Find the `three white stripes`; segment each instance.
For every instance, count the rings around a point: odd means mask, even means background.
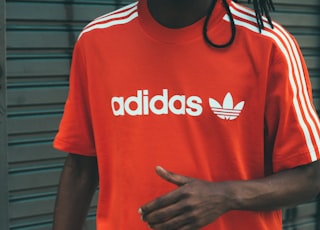
[[[87,25],[80,34],[78,38],[79,39],[84,33],[97,29],[101,29],[111,27],[111,26],[125,24],[136,18],[138,16],[137,9],[137,2],[134,3],[119,9],[118,10],[100,17],[96,19]],[[114,20],[114,19],[118,19],[119,20]]]
[[[291,37],[283,29],[283,28],[276,23],[273,23],[275,27],[272,33],[266,30],[262,30],[261,34],[273,39],[277,44],[283,53],[287,60],[289,71],[289,77],[291,86],[294,93],[294,104],[300,125],[303,130],[305,137],[306,142],[309,149],[310,155],[313,161],[317,160],[316,150],[314,148],[309,130],[306,123],[303,118],[303,114],[311,128],[312,132],[318,152],[320,152],[320,138],[317,129],[319,130],[320,128],[318,123],[313,121],[317,121],[317,115],[312,108],[311,102],[309,98],[305,81],[305,78],[301,64],[301,60],[296,46]],[[232,13],[242,19],[255,23],[256,21],[254,13],[247,9],[235,3],[231,3],[234,5],[231,8]],[[250,30],[259,33],[257,27],[247,22],[235,19],[235,24],[241,26],[245,27]],[[254,17],[241,13],[240,11],[244,12],[253,16]],[[225,20],[229,21],[228,17],[224,17]],[[302,111],[300,107],[299,102],[300,102],[302,106]],[[267,26],[268,24],[265,18],[264,19]],[[296,85],[295,80],[296,80],[298,85]],[[298,100],[297,95],[300,95]],[[280,41],[279,36],[283,42]],[[292,74],[294,71],[294,75]]]

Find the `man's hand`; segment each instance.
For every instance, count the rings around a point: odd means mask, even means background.
[[[178,230],[198,229],[209,224],[226,212],[232,210],[268,211],[298,204],[312,199],[320,194],[320,160],[309,164],[279,172],[263,178],[243,181],[213,182],[209,182],[187,177],[169,172],[160,167],[156,167],[156,171],[159,176],[170,183],[177,185],[179,187],[171,192],[160,197],[141,207],[140,212],[144,221],[148,223],[150,227],[157,230],[161,230],[180,229]]]
[[[184,230],[191,229],[193,230],[198,229],[209,224],[221,215],[231,209],[230,203],[228,200],[228,187],[226,183],[213,183],[187,177],[170,172],[158,166],[156,169],[157,174],[162,178],[170,183],[177,185],[177,189],[146,204],[139,209],[142,219],[152,228],[158,230],[166,230],[175,229]]]

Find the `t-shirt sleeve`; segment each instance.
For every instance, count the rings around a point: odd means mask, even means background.
[[[88,156],[95,156],[96,152],[95,149],[91,119],[87,83],[88,79],[86,68],[85,56],[83,52],[80,39],[76,44],[73,53],[69,83],[69,94],[65,105],[64,112],[59,128],[58,132],[54,140],[53,145],[56,149],[66,152]]]
[[[312,89],[307,68],[296,40],[290,36],[288,48],[284,47],[275,47],[273,57],[271,63],[268,82],[265,113],[265,133],[267,154],[272,155],[273,171],[275,172],[307,164],[319,160],[320,155],[319,148],[320,143],[319,138],[320,131],[319,119],[312,101]]]

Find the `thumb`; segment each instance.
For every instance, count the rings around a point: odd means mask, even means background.
[[[181,186],[186,184],[192,180],[191,178],[181,175],[170,172],[166,170],[160,166],[156,166],[156,168],[155,169],[157,174],[163,179],[169,182],[178,186]]]

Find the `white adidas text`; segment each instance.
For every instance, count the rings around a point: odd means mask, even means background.
[[[151,113],[158,115],[166,115],[170,113],[177,115],[184,115],[197,116],[201,115],[203,110],[202,105],[202,100],[200,97],[196,96],[174,95],[169,97],[168,89],[163,89],[162,94],[154,96],[150,98],[148,90],[137,90],[136,96],[131,96],[127,98],[122,96],[116,97],[112,97],[111,102],[112,109],[115,116],[122,116],[126,115],[135,116],[148,115]]]
[[[203,113],[202,100],[199,96],[173,95],[169,95],[168,89],[163,89],[162,94],[150,96],[148,90],[144,89],[145,90],[137,90],[136,95],[127,97],[121,96],[112,97],[111,102],[112,111],[115,116],[123,116],[127,115],[132,116],[139,116],[152,114],[159,115],[169,115],[167,114],[182,115],[199,116]],[[234,120],[239,117],[244,107],[245,103],[244,101],[239,102],[234,105],[233,97],[229,91],[225,96],[222,103],[220,103],[216,100],[212,98],[209,98],[208,103],[213,113],[219,118],[223,120]]]

